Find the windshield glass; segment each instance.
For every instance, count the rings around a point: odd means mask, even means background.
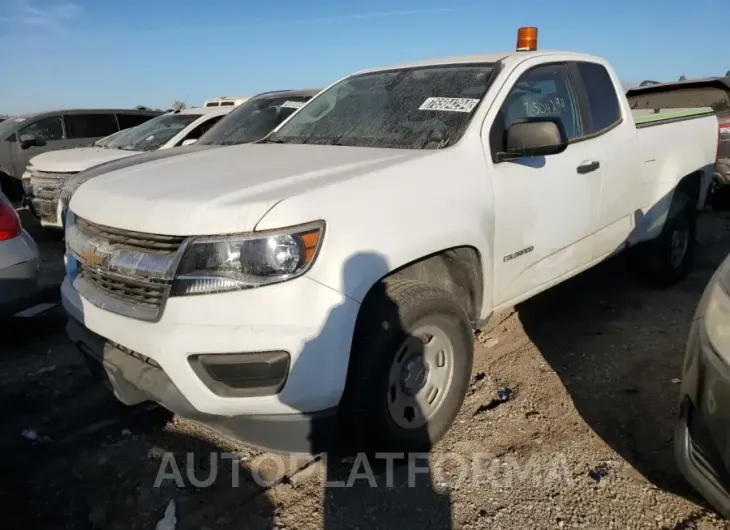
[[[311,96],[301,95],[278,95],[270,97],[265,96],[248,100],[240,105],[200,139],[198,143],[210,145],[231,145],[254,142],[266,136],[312,97]]]
[[[132,129],[130,128],[126,129],[123,129],[97,141],[94,144],[94,146],[99,147],[106,147],[111,142],[115,140],[128,132]]]
[[[463,65],[434,66],[392,70],[356,75],[341,81],[321,94],[266,141],[286,143],[313,143],[318,144],[409,149],[442,148],[456,143],[464,133],[478,104],[486,92],[492,77],[494,64],[467,64]]]
[[[199,118],[202,114],[164,114],[151,119],[121,135],[109,142],[105,147],[125,150],[142,151],[148,151],[155,150],[159,148],[188,125]]]

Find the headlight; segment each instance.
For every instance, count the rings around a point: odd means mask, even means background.
[[[714,350],[730,365],[730,294],[730,258],[721,265],[721,269],[713,278],[707,294],[707,306],[704,313],[705,327],[708,337]]]
[[[171,291],[171,296],[207,294],[239,290],[289,280],[305,273],[313,264],[322,241],[325,227],[323,221],[286,229],[236,236],[197,238],[189,243],[178,267]]]

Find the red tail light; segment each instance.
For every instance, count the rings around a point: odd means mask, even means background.
[[[730,142],[730,122],[720,122],[718,130],[718,140],[717,147],[716,162],[720,161],[722,146],[723,142]],[[724,135],[727,138],[723,138]]]
[[[12,239],[20,235],[21,231],[21,225],[19,217],[13,207],[3,200],[0,200],[0,241]]]

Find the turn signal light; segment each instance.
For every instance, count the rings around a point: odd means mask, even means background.
[[[518,30],[516,51],[537,51],[537,45],[538,27],[520,27]]]

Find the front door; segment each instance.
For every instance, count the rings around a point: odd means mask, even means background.
[[[39,119],[20,128],[13,143],[13,164],[14,176],[19,179],[32,158],[42,153],[72,147],[74,143],[66,137],[61,116],[57,115]],[[31,135],[35,138],[35,142],[26,145],[20,141],[23,135]]]
[[[589,140],[581,141],[584,129],[575,85],[565,63],[541,65],[514,72],[515,81],[509,84],[493,124],[489,124],[489,144],[503,142],[505,129],[514,123],[535,118],[553,118],[560,121],[570,142],[566,150],[559,154],[494,163],[491,167],[494,196],[495,221],[494,232],[494,305],[513,303],[525,298],[590,263],[594,255],[592,235],[596,225],[601,183],[600,159],[602,155],[598,143]]]

